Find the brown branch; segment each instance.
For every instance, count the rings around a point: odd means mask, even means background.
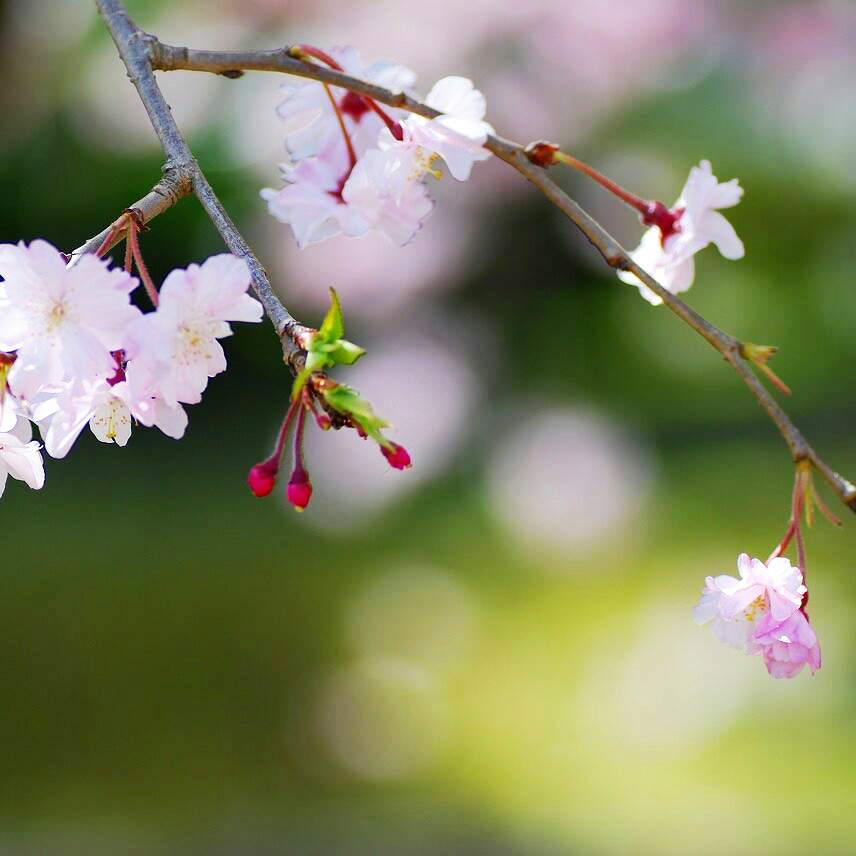
[[[296,371],[302,370],[304,355],[296,340],[306,328],[293,318],[275,294],[264,268],[228,215],[199,166],[175,121],[155,78],[150,58],[152,38],[138,28],[128,14],[121,0],[95,0],[99,12],[115,43],[120,56],[144,106],[167,159],[164,169],[166,181],[170,175],[180,176],[180,187],[185,187],[197,197],[230,251],[247,262],[251,275],[253,290],[265,309],[281,341],[285,362]],[[152,216],[170,206],[163,200],[151,200]]]
[[[830,468],[816,453],[787,415],[760,382],[749,364],[741,355],[741,342],[709,322],[682,300],[668,291],[634,262],[624,248],[593,218],[548,177],[544,169],[532,164],[519,144],[497,136],[490,136],[484,146],[520,173],[543,193],[586,237],[612,268],[630,272],[662,299],[664,304],[719,352],[732,367],[782,434],[795,462],[809,460],[828,483],[842,502],[856,512],[856,487]],[[265,71],[286,73],[347,89],[389,106],[400,108],[430,118],[439,115],[437,111],[403,93],[390,90],[292,56],[288,47],[265,51],[209,51],[170,46],[147,34],[137,34],[141,50],[146,54],[149,68],[163,71],[180,70],[203,71],[238,79],[244,71]],[[100,6],[118,4],[105,0],[96,0]]]

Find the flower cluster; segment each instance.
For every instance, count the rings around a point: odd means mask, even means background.
[[[442,159],[451,175],[462,182],[469,177],[474,162],[490,157],[483,145],[494,129],[484,120],[486,101],[470,80],[462,77],[445,77],[436,83],[423,102],[440,114],[431,119],[401,110],[380,108],[371,98],[314,81],[283,85],[287,97],[278,110],[286,125],[286,145],[291,161],[280,166],[285,186],[278,190],[267,188],[260,191],[273,217],[290,225],[300,247],[338,235],[360,236],[375,228],[400,246],[410,241],[434,207],[425,182],[427,175],[442,176],[436,165]],[[406,91],[416,82],[413,71],[387,62],[365,66],[354,47],[334,48],[329,54],[304,46],[294,50],[295,56],[317,58],[334,69],[396,91]]]
[[[743,553],[736,560],[740,579],[727,575],[708,577],[699,603],[695,609],[695,621],[700,624],[712,621],[714,634],[722,641],[749,654],[762,654],[769,673],[775,678],[793,678],[808,664],[813,674],[821,667],[821,655],[817,637],[805,610],[807,591],[800,568],[793,566],[786,557],[771,558],[767,563]]]
[[[307,415],[312,414],[319,428],[326,431],[332,428],[354,428],[363,439],[370,438],[377,443],[382,455],[393,468],[401,470],[411,467],[410,455],[404,447],[389,440],[382,432],[389,425],[376,414],[370,404],[359,396],[356,391],[327,377],[325,370],[339,364],[352,365],[365,353],[364,349],[344,339],[344,320],[336,290],[330,288],[331,306],[320,328],[316,330],[306,329],[300,336],[300,343],[306,352],[305,369],[295,378],[290,402],[281,426],[273,452],[268,458],[252,467],[248,475],[248,484],[255,497],[265,497],[272,493],[286,455],[287,442],[294,425],[293,466],[286,490],[286,499],[298,511],[305,510],[312,496],[312,486],[304,461],[304,435]]]
[[[55,458],[64,458],[87,423],[98,440],[123,446],[128,442],[134,422],[158,428],[169,437],[180,438],[188,426],[183,404],[198,404],[210,378],[226,369],[225,355],[217,340],[231,334],[230,321],[258,322],[262,316],[262,305],[247,294],[251,276],[245,262],[227,253],[170,273],[159,292],[156,311],[143,314],[130,300],[139,280],[94,255],[85,255],[69,266],[63,254],[44,240],[0,246],[0,493],[9,474],[37,489],[45,483],[41,446],[32,440],[32,422],[38,426],[46,453]]]

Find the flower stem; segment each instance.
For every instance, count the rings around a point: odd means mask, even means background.
[[[344,73],[344,69],[332,56],[320,49],[310,45],[300,44],[292,47],[290,53],[297,58],[302,59],[311,57],[322,62],[337,72]],[[393,119],[372,99],[358,93],[354,93],[373,111],[380,117],[395,139],[400,141],[403,137],[400,124]],[[334,96],[330,95],[332,101]],[[327,84],[323,85],[327,88]]]
[[[123,214],[118,220],[111,224],[109,232],[101,244],[95,252],[95,256],[99,258],[105,254],[111,246],[119,233],[125,229],[127,224],[127,215]]]
[[[294,449],[295,472],[305,472],[303,465],[303,444],[305,424],[305,420],[307,408],[303,405],[299,397],[295,403],[300,402],[301,405],[297,415],[297,424],[295,432]]]
[[[569,154],[559,150],[554,153],[554,159],[567,165],[591,178],[637,211],[643,218],[649,214],[651,204],[622,187],[592,167]]]
[[[159,304],[159,297],[157,289],[148,271],[142,256],[137,235],[137,225],[134,217],[131,215],[128,220],[127,233],[127,239],[135,263],[146,291],[156,309]]]
[[[276,463],[278,469],[283,456],[289,431],[290,426],[298,405],[298,400],[293,400],[290,404],[282,423],[278,435],[274,451],[268,460]]]
[[[351,139],[344,122],[343,116],[328,84],[324,83],[322,85],[329,98],[344,138],[348,153],[351,171],[356,164],[357,160]]]

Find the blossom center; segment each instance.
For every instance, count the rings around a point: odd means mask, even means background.
[[[415,181],[420,179],[424,174],[428,173],[438,180],[442,179],[442,173],[440,169],[435,167],[435,163],[441,158],[438,154],[430,152],[423,147],[419,146],[416,151],[414,159],[414,168],[412,173],[410,179]]]
[[[766,599],[764,595],[760,595],[753,601],[752,601],[744,611],[745,616],[747,621],[754,621],[756,616],[760,612],[766,612],[767,608]]]
[[[51,306],[49,311],[46,316],[46,322],[47,332],[54,332],[62,323],[66,316],[66,307],[64,303],[60,301],[55,301]]]
[[[188,364],[200,359],[209,359],[211,355],[207,346],[211,337],[205,330],[198,326],[184,323],[179,328],[179,345],[177,357],[180,362]]]
[[[661,244],[665,248],[666,239],[681,231],[680,219],[686,209],[682,208],[670,210],[662,202],[650,202],[642,216],[642,222],[646,225],[655,226],[661,230]]]
[[[339,103],[339,108],[342,113],[348,115],[355,123],[359,123],[363,115],[370,110],[364,99],[360,96],[353,92],[348,91]]]

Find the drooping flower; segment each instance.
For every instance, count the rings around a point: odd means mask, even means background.
[[[101,379],[93,382],[85,381],[79,384],[67,384],[53,396],[41,403],[35,410],[35,417],[43,437],[46,452],[57,460],[65,457],[85,426],[89,424],[93,433],[102,442],[113,442],[123,447],[131,436],[132,418],[126,404],[108,381]]]
[[[29,421],[23,418],[18,418],[15,425],[7,432],[0,433],[0,498],[3,494],[8,476],[25,482],[30,488],[38,490],[44,486],[45,477],[40,444],[32,439],[32,429]]]
[[[808,664],[813,675],[821,666],[821,653],[816,634],[803,610],[799,608],[787,618],[778,622],[770,611],[763,617],[751,637],[752,652],[762,654],[769,673],[773,678],[793,678]]]
[[[0,351],[16,351],[16,358],[8,373],[8,384],[15,395],[25,399],[33,398],[41,386],[109,377],[115,369],[112,351],[122,348],[127,329],[141,314],[131,305],[129,295],[138,282],[122,270],[109,268],[108,263],[91,255],[83,256],[75,266],[67,269],[64,256],[47,241],[35,240],[28,245],[0,244],[0,275],[4,280],[0,298]]]
[[[327,142],[319,155],[304,159],[295,164],[282,164],[280,168],[286,185],[280,189],[264,188],[259,194],[267,201],[269,211],[277,220],[291,226],[296,242],[300,248],[343,233],[350,236],[362,236],[370,227],[370,222],[344,198],[343,189],[352,170],[345,143],[340,136]]]
[[[333,138],[341,140],[341,130],[330,100],[321,83],[313,81],[301,81],[282,85],[286,98],[279,106],[278,113],[286,122],[286,147],[294,161],[319,154]],[[414,72],[400,65],[384,61],[365,66],[356,47],[333,47],[329,52],[347,74],[394,91],[406,91],[415,84],[416,76]],[[360,96],[337,87],[329,87],[340,112],[358,157],[375,145],[383,123]],[[403,115],[403,111],[384,108],[393,119]]]
[[[405,152],[371,149],[356,164],[342,191],[343,200],[373,227],[385,234],[393,243],[403,246],[411,240],[433,209],[434,204],[424,183],[419,180],[422,174],[414,163],[419,153],[415,150]]]
[[[261,304],[246,293],[250,282],[250,273],[245,261],[229,254],[209,257],[203,264],[172,271],[161,286],[158,309],[137,320],[129,331],[126,349],[130,372],[135,376],[137,388],[156,401],[162,400],[166,407],[174,409],[180,403],[198,403],[209,379],[227,368],[225,355],[217,339],[232,335],[228,321],[259,322],[263,313]]]
[[[425,100],[427,105],[439,111],[441,115],[431,119],[412,113],[399,123],[403,134],[403,140],[397,140],[387,127],[382,129],[378,138],[378,145],[381,149],[414,148],[421,151],[416,160],[422,172],[431,172],[434,155],[444,160],[452,176],[460,181],[468,180],[474,162],[490,158],[490,152],[483,147],[488,135],[495,133],[493,127],[485,121],[486,103],[484,95],[474,88],[472,81],[463,77],[451,76],[440,79],[432,88]]]
[[[769,613],[776,622],[784,621],[800,608],[806,590],[801,570],[784,557],[773,558],[767,564],[742,552],[737,561],[740,579],[728,575],[708,576],[699,602],[694,611],[695,622],[702,624],[712,620],[714,635],[727,644],[746,650],[750,648],[750,638],[759,618]]]
[[[695,272],[694,255],[713,242],[726,259],[735,260],[742,258],[745,253],[744,245],[729,222],[718,210],[736,206],[744,193],[737,179],[720,183],[713,174],[710,162],[703,159],[698,166],[691,169],[689,177],[678,200],[670,210],[668,234],[664,234],[659,226],[653,225],[644,234],[638,247],[630,255],[637,264],[674,295],[691,288]],[[617,274],[621,280],[638,287],[642,296],[653,305],[662,304],[662,299],[649,289],[633,273],[621,271]]]

